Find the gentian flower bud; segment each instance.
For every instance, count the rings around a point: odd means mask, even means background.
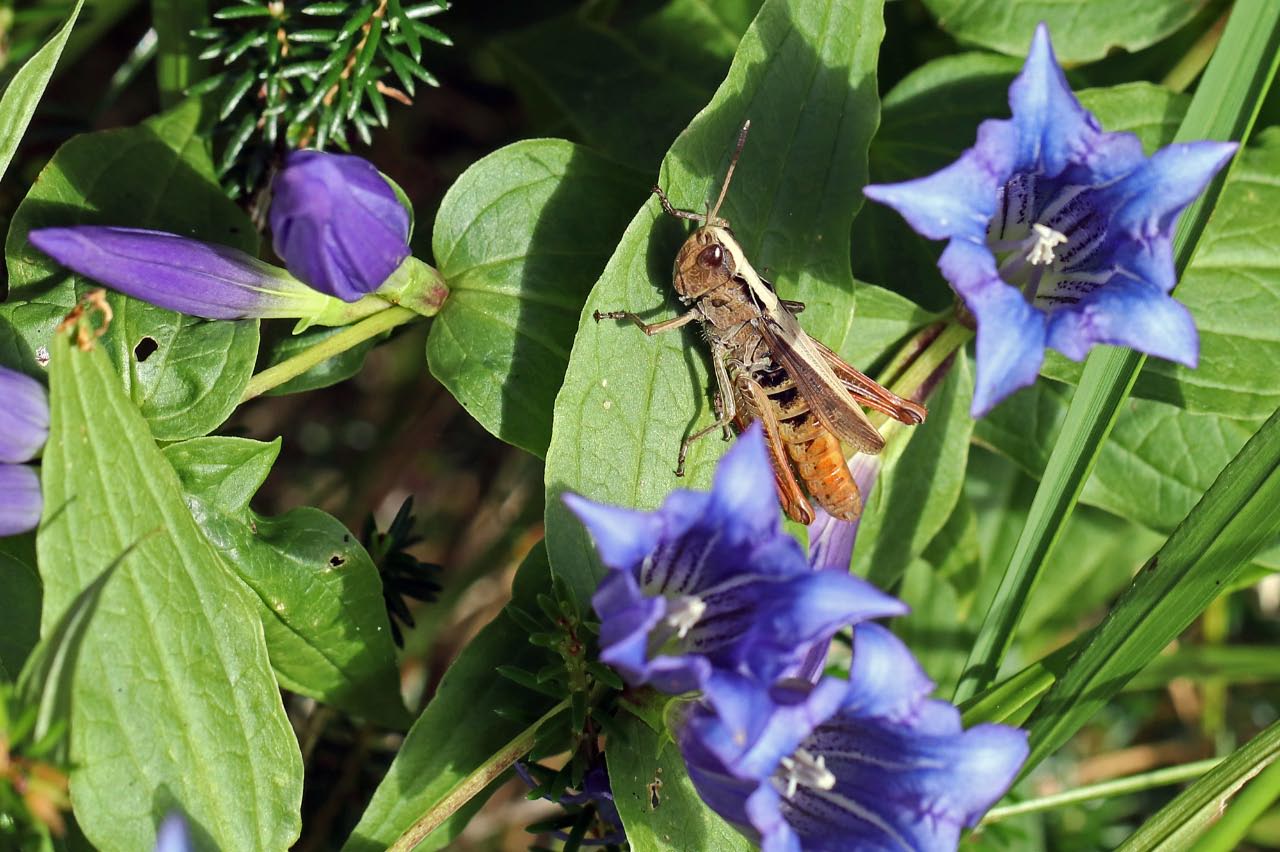
[[[47,440],[49,420],[49,410],[46,392],[39,382],[23,374],[0,367],[0,463],[18,463],[28,461],[36,456]]]
[[[0,464],[0,537],[15,535],[34,529],[39,523],[43,505],[39,477],[33,467],[17,464]]]
[[[287,156],[284,167],[273,181],[273,197],[269,214],[274,248],[292,274],[316,289],[350,303],[377,290],[411,253],[408,244],[410,216],[392,188],[373,165],[360,157],[297,149]]]
[[[169,813],[161,824],[157,832],[156,843],[154,852],[192,852],[193,848],[187,823],[181,813],[175,811]]]
[[[342,325],[387,306],[378,299],[362,313],[305,285],[284,271],[234,248],[200,241],[161,231],[101,226],[48,227],[29,232],[29,242],[61,264],[79,274],[98,281],[118,291],[160,307],[211,320],[299,318],[311,324]]]
[[[1042,23],[1036,30],[1024,69],[1009,88],[1011,119],[988,120],[979,125],[976,142],[956,162],[929,176],[897,184],[866,186],[865,195],[898,211],[915,231],[928,238],[949,240],[938,266],[977,321],[976,385],[971,414],[981,416],[1008,394],[1035,381],[1048,346],[1078,361],[1097,343],[1125,346],[1193,367],[1198,359],[1198,335],[1190,313],[1169,295],[1176,282],[1171,240],[1178,217],[1237,150],[1234,143],[1203,141],[1169,145],[1148,158],[1133,133],[1105,132],[1074,96],[1054,56],[1047,29]]]

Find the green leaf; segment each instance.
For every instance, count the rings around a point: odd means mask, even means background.
[[[208,437],[167,446],[163,453],[178,475],[194,518],[226,561],[257,596],[271,662],[281,686],[393,729],[407,727],[410,721],[400,699],[399,673],[378,571],[360,542],[337,520],[316,508],[302,507],[273,518],[258,515],[247,506],[274,463],[281,444],[226,437]]]
[[[995,677],[1038,576],[1092,469],[1146,357],[1129,350],[1101,347],[1091,352],[1024,527],[970,655],[965,676],[956,692],[957,702],[968,697]],[[1177,139],[1247,139],[1254,117],[1280,62],[1280,6],[1245,4],[1235,7],[1178,132]],[[1183,213],[1174,232],[1172,258],[1176,272],[1185,270],[1222,186],[1215,180]]]
[[[979,0],[924,0],[925,5],[938,20],[938,24],[958,40],[1014,56],[1025,56],[1031,36],[1038,23],[1046,22],[1053,37],[1054,49],[1061,63],[1076,64],[1097,60],[1118,49],[1133,52],[1163,39],[1191,20],[1208,0],[1146,0],[1117,7],[1115,0],[1071,0],[1049,4],[1029,2],[992,3]]]
[[[649,172],[678,133],[711,96],[723,76],[741,36],[759,6],[759,0],[672,0],[651,14],[630,15],[624,5],[608,24],[577,13],[553,18],[496,40],[493,47],[511,82],[525,98],[532,116],[561,115],[578,137],[610,158]]]
[[[1030,722],[1031,756],[1026,767],[1031,768],[1063,743],[1206,608],[1251,556],[1280,531],[1280,415],[1278,411],[1239,452],[1161,549],[1146,565],[1100,626],[1093,630],[1085,647],[1043,701]]]
[[[756,847],[702,802],[688,777],[678,748],[665,731],[657,732],[639,718],[629,716],[620,722],[626,740],[611,741],[608,756],[610,783],[631,849],[635,852],[680,852],[691,849],[746,852]]]
[[[956,356],[949,374],[928,403],[929,416],[923,424],[906,433],[906,439],[886,450],[883,466],[868,501],[859,526],[852,561],[853,569],[881,588],[892,588],[903,575],[911,561],[920,555],[945,525],[962,491],[973,421],[968,412],[973,390],[972,378],[963,349]]]
[[[58,725],[69,722],[72,709],[73,680],[76,675],[81,646],[90,622],[97,608],[104,588],[118,566],[128,555],[128,551],[106,567],[99,576],[81,591],[63,613],[47,636],[34,647],[17,681],[17,699],[25,706],[38,708],[30,736],[31,741],[40,742]],[[58,762],[65,763],[68,759],[66,743],[64,739],[57,746]]]
[[[202,848],[285,848],[298,837],[302,774],[301,758],[281,702],[252,596],[225,566],[188,512],[178,479],[154,443],[145,422],[121,388],[115,371],[100,347],[83,353],[61,334],[51,344],[50,386],[51,432],[42,463],[45,514],[36,544],[45,587],[44,624],[54,623],[86,586],[129,546],[135,548],[106,589],[81,649],[75,678],[71,721],[72,791],[78,822],[94,845],[107,851],[152,848],[155,829],[168,811],[178,807],[195,823]]]
[[[1118,848],[1118,852],[1168,852],[1195,848],[1196,840],[1204,829],[1219,819],[1227,802],[1252,778],[1275,761],[1280,752],[1280,722],[1274,722],[1207,774],[1183,791],[1147,821]]]
[[[42,589],[38,573],[25,562],[9,554],[0,553],[0,588],[4,589],[4,605],[6,616],[0,624],[0,681],[13,681],[39,638]]]
[[[1110,440],[1103,446],[1095,468],[1080,496],[1081,501],[1143,524],[1150,529],[1170,533],[1255,430],[1257,425],[1212,415],[1195,414],[1162,403],[1133,399],[1119,414]],[[1071,389],[1057,383],[1043,381],[1003,402],[976,426],[975,440],[1006,455],[1032,476],[1040,478],[1067,411]]]
[[[567,364],[571,344],[585,297],[623,231],[632,205],[645,197],[646,181],[581,147],[561,140],[530,140],[512,144],[478,161],[455,182],[442,202],[433,233],[433,253],[451,293],[431,327],[427,350],[430,370],[480,423],[501,439],[544,457],[550,439],[552,406]]]
[[[214,177],[206,140],[199,132],[199,103],[193,99],[136,127],[76,136],[58,150],[15,213],[6,244],[10,290],[8,302],[0,306],[0,362],[34,375],[41,373],[39,352],[49,346],[53,330],[82,294],[98,285],[72,276],[26,241],[28,231],[37,227],[95,224],[156,228],[225,244],[256,254],[257,236],[245,215],[224,196]],[[258,343],[257,321],[209,322],[177,314],[113,293],[114,320],[102,343],[130,397],[142,412],[157,440],[178,440],[207,433],[221,424],[236,406],[253,369]]]
[[[1164,401],[1192,410],[1246,418],[1265,417],[1280,404],[1280,391],[1268,366],[1280,357],[1280,328],[1269,319],[1280,314],[1280,259],[1273,247],[1280,241],[1280,219],[1274,214],[1280,203],[1280,188],[1273,178],[1280,170],[1280,128],[1271,128],[1259,134],[1255,145],[1244,151],[1228,177],[1220,200],[1206,226],[1200,245],[1174,294],[1193,313],[1200,336],[1199,367],[1191,369],[1159,360],[1149,361],[1135,384],[1134,394]],[[1082,368],[1059,356],[1046,360],[1045,375],[1077,382]]]
[[[0,178],[5,173],[45,90],[51,78],[83,4],[83,0],[77,0],[67,20],[39,50],[14,74],[0,99]]]
[[[659,180],[676,207],[701,208],[718,193],[742,120],[752,118],[752,129],[723,208],[750,259],[772,276],[782,297],[809,303],[800,319],[808,331],[845,355],[864,330],[854,326],[855,290],[849,267],[849,231],[866,177],[866,150],[878,116],[874,68],[883,31],[879,3],[854,0],[809,0],[793,3],[767,2],[741,42],[729,74],[714,98],[677,140],[663,162]],[[547,543],[553,568],[584,601],[595,587],[600,570],[587,536],[558,499],[568,489],[602,502],[650,509],[675,487],[704,487],[724,444],[711,437],[692,446],[684,480],[674,477],[675,457],[683,436],[711,422],[706,349],[692,329],[649,338],[630,326],[591,320],[592,310],[633,310],[650,320],[673,316],[679,309],[670,285],[672,260],[688,229],[663,214],[655,197],[633,219],[584,308],[565,381],[556,402],[553,433],[547,459]],[[897,320],[897,338],[908,333],[924,312],[913,307]]]
[[[473,772],[552,706],[555,700],[523,688],[494,672],[500,664],[536,671],[549,661],[546,652],[528,643],[528,633],[504,612],[487,625],[464,649],[445,674],[431,702],[411,728],[386,775],[344,848],[344,852],[382,851]],[[551,586],[544,548],[538,545],[526,558],[516,578],[511,605],[536,610],[536,596]],[[459,810],[428,837],[418,850],[446,848],[493,790],[495,783]]]

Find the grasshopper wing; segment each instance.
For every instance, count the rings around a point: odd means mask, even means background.
[[[819,341],[810,338],[810,342],[848,392],[854,396],[859,404],[877,410],[907,425],[918,425],[925,420],[928,411],[923,405],[899,397],[843,360],[840,356]]]

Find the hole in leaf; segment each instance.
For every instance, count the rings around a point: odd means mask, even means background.
[[[154,338],[147,336],[141,339],[134,348],[134,353],[136,360],[140,363],[145,362],[150,356],[156,352],[158,348],[158,344]]]
[[[345,563],[345,558],[338,554],[334,554],[329,560],[329,564],[334,567],[339,567]]]

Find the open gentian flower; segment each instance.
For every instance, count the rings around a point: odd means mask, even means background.
[[[1024,68],[1009,89],[1012,119],[983,121],[974,144],[956,162],[930,176],[898,184],[866,186],[864,194],[897,210],[917,232],[928,238],[950,240],[938,265],[977,321],[976,387],[971,413],[979,417],[1012,391],[1035,382],[1047,345],[1078,361],[1097,343],[1122,345],[1195,367],[1199,342],[1191,314],[1168,294],[1176,284],[1171,237],[1178,216],[1237,150],[1234,143],[1198,142],[1169,145],[1148,158],[1134,134],[1104,132],[1071,91],[1053,53],[1046,26],[1038,26]]]
[[[19,463],[28,461],[36,456],[47,440],[49,423],[49,408],[46,392],[39,382],[21,373],[0,366],[0,463]]]
[[[963,731],[958,711],[947,703],[925,699],[933,687],[904,646],[881,626],[863,623],[855,628],[854,658],[849,680],[783,681],[770,687],[743,675],[717,672],[708,682],[707,700],[693,709],[680,732],[680,745],[692,782],[706,803],[769,852],[860,852],[864,850],[913,850],[919,852],[956,849],[961,828],[974,825],[1011,784],[1028,753],[1025,732],[1000,725],[981,725]]]
[[[220,320],[315,317],[325,312],[330,299],[279,269],[236,249],[160,231],[100,226],[72,226],[37,229],[27,235],[31,243],[62,265],[83,276],[102,282],[111,288],[160,307],[203,318]]]
[[[869,618],[905,613],[905,605],[846,572],[812,571],[798,543],[783,531],[767,451],[759,424],[753,424],[720,461],[711,493],[674,491],[654,513],[597,504],[572,494],[563,497],[591,533],[608,571],[592,600],[600,621],[600,657],[633,685],[649,684],[672,695],[699,689],[714,668],[750,672],[767,682],[796,668],[814,644],[839,626]]]
[[[360,157],[297,149],[286,156],[285,165],[273,181],[273,196],[269,216],[275,250],[292,274],[316,289],[350,303],[378,289],[411,253],[408,244],[410,216],[392,188],[373,165]]]

